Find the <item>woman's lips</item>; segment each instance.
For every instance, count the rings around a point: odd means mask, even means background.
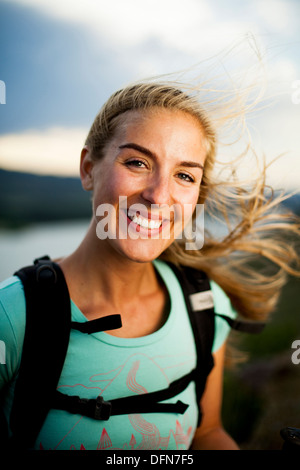
[[[126,213],[128,222],[130,227],[141,234],[152,235],[156,235],[160,234],[163,228],[169,223],[169,219],[164,219],[161,215],[145,213],[143,214],[139,211],[135,211],[128,209]]]

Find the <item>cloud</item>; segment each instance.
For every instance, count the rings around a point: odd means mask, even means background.
[[[163,40],[180,46],[182,42],[187,45],[186,37],[192,27],[196,27],[199,32],[207,22],[214,20],[208,1],[186,0],[183,9],[182,0],[153,0],[149,1],[129,0],[125,1],[113,0],[109,2],[96,0],[75,1],[71,0],[53,0],[49,2],[40,2],[40,0],[14,0],[20,3],[36,9],[59,20],[73,23],[82,24],[98,35],[105,36],[113,44],[134,45],[147,40],[152,36],[158,36]],[[185,21],[181,21],[184,15]]]
[[[87,0],[83,1],[65,0],[55,0],[44,2],[37,0],[12,0],[15,2],[32,8],[60,21],[84,26],[94,37],[94,41],[100,40],[105,42],[101,44],[116,50],[133,49],[138,48],[147,41],[158,40],[163,47],[169,47],[179,52],[183,52],[197,59],[205,54],[207,56],[226,44],[237,38],[241,38],[249,29],[255,33],[259,32],[254,22],[248,19],[247,15],[234,16],[230,14],[225,18],[219,14],[217,9],[207,0],[185,0],[184,4],[179,0],[125,0],[111,0],[107,2],[103,0]],[[224,10],[228,13],[228,8]]]
[[[79,155],[87,130],[81,127],[96,113],[95,102],[101,104],[116,88],[140,77],[181,70],[203,60],[204,68],[212,66],[213,73],[220,74],[222,85],[244,69],[251,77],[253,61],[257,53],[255,39],[267,62],[267,73],[272,85],[268,89],[269,96],[292,92],[291,83],[300,78],[296,46],[290,47],[298,30],[299,15],[297,15],[298,1],[278,0],[254,0],[250,2],[240,2],[236,0],[213,2],[206,0],[175,0],[112,0],[108,2],[101,0],[55,0],[42,2],[38,0],[6,0],[7,4],[15,4],[28,8],[28,12],[34,12],[39,20],[44,15],[42,24],[49,22],[49,45],[56,38],[55,54],[45,59],[46,38],[38,52],[43,60],[43,68],[36,68],[37,85],[32,86],[30,98],[37,108],[42,102],[41,112],[37,112],[32,104],[30,109],[22,99],[22,107],[18,105],[11,118],[9,131],[0,138],[0,162],[1,166],[37,172],[78,174]],[[262,139],[262,145],[272,157],[283,151],[291,149],[290,163],[295,170],[290,176],[294,184],[300,172],[297,151],[299,147],[298,126],[300,105],[286,106],[284,97],[274,111],[267,111],[254,122]],[[39,83],[44,84],[40,74],[45,73],[51,77],[54,69],[59,72],[59,76],[54,75],[55,89],[60,90],[57,101],[53,97],[53,93],[46,97],[43,87],[38,88]],[[18,134],[10,131],[19,119],[23,108],[25,115],[24,123],[35,128]],[[64,51],[65,43],[62,36],[56,36],[59,23],[64,26],[68,24],[68,48]],[[277,163],[276,175],[285,173],[289,165]],[[242,42],[245,37],[250,38],[248,46],[229,48]],[[47,111],[49,115],[47,122],[41,120]],[[71,105],[77,92],[77,106]],[[24,80],[24,70],[20,70],[20,80]],[[219,69],[214,68],[214,62],[219,64],[223,62]],[[28,75],[29,79],[33,77],[32,66]],[[39,43],[36,35],[32,47]],[[196,71],[201,74],[203,69],[201,65]],[[59,121],[60,127],[50,125]],[[34,23],[30,23],[31,29],[35,31]],[[37,131],[43,125],[47,130]],[[69,80],[75,87],[65,83]],[[8,102],[5,109],[10,110]],[[74,37],[80,38],[79,44]],[[18,82],[16,89],[21,89]],[[12,57],[17,56],[13,50]],[[59,68],[60,63],[66,66]],[[71,55],[74,60],[68,60]]]
[[[79,176],[79,167],[80,153],[86,137],[88,129],[78,128],[69,128],[58,127],[47,129],[43,131],[31,130],[24,132],[12,134],[7,134],[0,136],[0,163],[1,167],[13,170],[56,175],[56,174],[71,175]]]
[[[124,69],[132,70],[132,77],[155,73],[164,73],[180,69],[205,59],[220,52],[227,47],[231,47],[232,43],[242,41],[251,33],[263,44],[267,40],[274,40],[274,33],[279,33],[284,37],[298,31],[298,26],[296,22],[297,12],[293,2],[280,0],[254,0],[249,3],[233,0],[229,2],[221,1],[217,3],[206,0],[172,0],[111,0],[107,2],[103,0],[54,0],[43,2],[39,0],[8,0],[20,5],[29,7],[55,20],[81,27],[86,33],[90,33],[90,50],[107,50],[111,55],[111,68],[114,63],[122,64]]]
[[[284,32],[286,35],[292,32],[296,26],[295,18],[296,16],[296,11],[293,12],[294,8],[294,4],[292,2],[285,0],[256,0],[256,10],[258,15],[263,21],[266,26],[278,32]]]

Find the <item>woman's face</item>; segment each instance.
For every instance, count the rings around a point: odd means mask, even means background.
[[[94,162],[87,148],[82,152],[81,171],[83,188],[93,190],[93,206],[97,235],[106,245],[106,249],[135,261],[143,262],[155,259],[179,236],[194,211],[198,200],[206,152],[203,131],[195,118],[180,111],[158,110],[160,111],[130,111],[121,116],[118,128],[113,138],[106,147],[103,158]]]

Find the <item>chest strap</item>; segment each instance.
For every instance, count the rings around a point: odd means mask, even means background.
[[[64,410],[74,414],[80,414],[98,420],[107,420],[112,416],[116,415],[164,412],[184,414],[189,405],[185,404],[179,400],[175,403],[159,403],[175,396],[184,391],[191,381],[195,379],[195,370],[174,381],[166,388],[158,391],[115,399],[106,402],[101,395],[94,399],[81,398],[78,396],[72,396],[66,395],[56,390],[55,397],[51,408]]]

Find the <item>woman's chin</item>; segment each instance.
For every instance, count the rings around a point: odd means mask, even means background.
[[[141,263],[150,262],[154,260],[159,257],[164,250],[170,245],[163,240],[151,240],[137,239],[135,240],[119,240],[118,249],[119,254],[131,261]]]

